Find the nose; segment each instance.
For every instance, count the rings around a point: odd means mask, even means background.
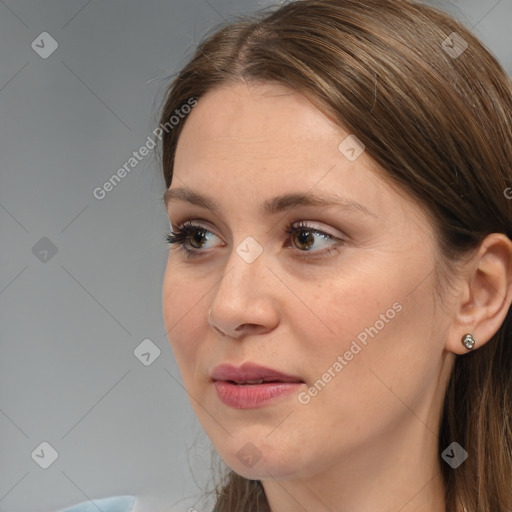
[[[276,292],[282,285],[268,267],[268,261],[263,252],[257,259],[248,263],[234,250],[227,263],[225,271],[217,286],[213,302],[208,312],[208,322],[219,334],[237,339],[249,334],[262,334],[272,330],[279,324],[278,296]]]

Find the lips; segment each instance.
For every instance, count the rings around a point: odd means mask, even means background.
[[[287,374],[270,368],[247,362],[238,367],[228,364],[223,364],[216,367],[211,374],[212,383],[221,402],[232,409],[246,410],[267,407],[276,402],[290,397],[300,389],[305,383],[299,376]]]
[[[289,375],[279,371],[252,363],[245,363],[238,368],[232,365],[226,364],[221,364],[214,369],[211,374],[211,378],[216,381],[226,381],[241,385],[254,385],[261,384],[265,382],[303,383],[304,382],[300,377],[293,375]]]

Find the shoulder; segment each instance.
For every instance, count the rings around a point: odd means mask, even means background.
[[[103,512],[131,512],[135,502],[135,496],[117,496],[115,497],[111,497],[86,501],[58,511],[59,512],[98,512],[99,509]]]

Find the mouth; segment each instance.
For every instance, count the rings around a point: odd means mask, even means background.
[[[247,410],[268,406],[278,400],[283,400],[297,392],[305,383],[302,379],[289,375],[285,375],[274,370],[252,367],[249,371],[252,375],[247,376],[248,366],[243,369],[225,366],[216,368],[213,373],[212,381],[219,399],[229,408]],[[262,372],[267,375],[261,376]],[[255,373],[261,375],[256,377]]]
[[[218,366],[212,371],[211,375],[212,381],[222,381],[241,386],[251,386],[272,383],[280,384],[285,383],[305,383],[300,377],[286,374],[280,371],[252,363],[248,362],[238,367],[228,364],[223,364]]]
[[[237,385],[243,386],[260,385],[264,383],[284,383],[286,382],[299,383],[304,381],[290,380],[278,380],[271,378],[258,378],[260,379],[255,379],[244,381],[228,380],[224,381],[226,382]]]
[[[287,397],[291,396],[299,391],[304,382],[292,381],[286,382],[273,380],[257,379],[252,379],[243,383],[232,380],[214,380],[213,384],[217,393],[218,398],[226,405],[234,409],[254,409],[267,406],[278,400],[283,400]]]

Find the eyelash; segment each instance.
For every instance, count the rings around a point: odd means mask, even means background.
[[[186,245],[192,235],[199,231],[214,234],[213,232],[206,228],[188,221],[183,224],[176,227],[175,231],[165,234],[165,238],[167,243],[179,246],[185,253],[186,257],[193,257],[198,256],[202,249],[191,249]],[[339,250],[339,245],[343,245],[344,241],[313,227],[302,221],[297,226],[290,222],[283,231],[291,236],[302,231],[307,231],[311,233],[318,234],[330,240],[336,240],[339,242],[336,247],[331,247],[321,253],[320,256],[324,257],[333,252]],[[299,257],[311,259],[315,257],[300,254]],[[300,253],[309,253],[309,250],[296,250]],[[318,256],[316,252],[312,252]]]

